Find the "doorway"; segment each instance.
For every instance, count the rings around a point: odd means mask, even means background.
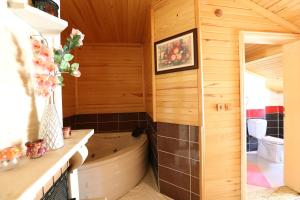
[[[292,43],[299,40],[299,35],[279,33],[251,32],[240,32],[240,52],[241,98],[241,142],[242,146],[241,153],[241,178],[242,199],[252,200],[257,199],[272,199],[273,196],[278,199],[280,194],[280,199],[292,199],[297,198],[297,183],[283,177],[290,168],[291,162],[287,164],[284,154],[287,144],[291,145],[291,142],[285,142],[283,138],[289,133],[288,141],[291,141],[292,130],[285,134],[285,129],[288,123],[283,121],[284,111],[286,104],[285,100],[291,99],[290,95],[284,98],[283,93],[287,87],[290,88],[290,85],[284,84],[284,79],[288,70],[283,69],[286,64],[287,44]],[[292,94],[290,89],[289,94]]]

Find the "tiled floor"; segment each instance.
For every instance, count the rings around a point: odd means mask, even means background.
[[[283,186],[284,185],[283,172],[283,164],[273,163],[262,158],[258,156],[256,152],[248,152],[247,155],[247,162],[257,165],[268,180],[272,187],[271,189],[268,189],[251,185],[247,185],[247,200],[300,200],[300,198],[299,194],[292,190],[287,187]]]
[[[247,200],[300,200],[300,195],[294,191],[286,187],[273,188],[269,189],[253,186],[248,185],[247,190]]]
[[[158,192],[158,188],[156,183],[155,180],[151,167],[150,166],[147,173],[141,182],[135,188],[130,191],[124,196],[119,200],[172,200]]]
[[[256,152],[248,152],[247,155],[247,160],[248,164],[249,162],[258,166],[272,187],[272,188],[276,188],[284,185],[283,170],[283,164],[274,163],[264,159],[259,156],[258,157]]]

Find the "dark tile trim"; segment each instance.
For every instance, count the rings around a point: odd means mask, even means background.
[[[176,199],[185,200],[196,199],[199,195],[199,178],[200,174],[199,169],[200,164],[199,151],[199,128],[196,126],[183,125],[166,123],[159,122],[157,125],[157,139],[159,174],[159,183],[161,184],[160,191],[164,194],[172,198]],[[178,179],[173,177],[175,173],[183,181],[179,183]],[[179,190],[180,194],[173,195],[175,193],[174,189]],[[189,181],[189,187],[186,183],[188,177]],[[179,195],[184,195],[181,197],[177,196]],[[185,192],[181,191],[185,189]]]
[[[70,126],[74,129],[90,128],[95,130],[95,133],[116,132],[126,132],[131,131],[137,127],[147,128],[146,113],[142,112],[137,112],[133,113],[103,113],[89,114],[85,114],[75,115],[70,117],[64,118],[64,126]]]

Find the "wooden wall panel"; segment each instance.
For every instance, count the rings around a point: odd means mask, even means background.
[[[63,82],[64,86],[62,88],[62,104],[63,114],[63,118],[75,115],[76,113],[76,78],[67,74],[62,77],[64,77],[64,81]],[[61,34],[61,41],[63,42],[62,45],[64,45],[67,38],[71,32],[72,29],[69,25]],[[81,62],[78,60],[78,56],[76,54],[77,50],[76,50],[71,53],[74,55],[74,62]]]
[[[260,31],[286,32],[286,30],[268,20],[237,1],[233,0],[201,0],[201,8],[200,12],[201,22],[203,58],[204,103],[205,127],[205,156],[204,163],[205,185],[205,192],[206,200],[241,200],[241,147],[240,100],[239,45],[239,31],[243,30]],[[227,103],[232,105],[231,110],[217,112],[216,107],[217,103]],[[216,17],[214,13],[215,9],[221,9],[223,13],[222,17]]]
[[[198,103],[198,70],[192,70],[188,71],[180,72],[158,75],[156,75],[156,107],[157,121],[162,122],[182,124],[195,125],[199,125],[198,114],[199,116]],[[154,12],[153,16],[154,20],[154,40],[157,41],[194,28],[196,27],[195,20],[195,0],[164,0],[162,1],[156,1],[153,8]]]
[[[64,77],[64,85],[62,88],[62,98],[63,114],[63,118],[68,117],[76,114],[76,80],[74,77],[67,75],[65,76]]]
[[[144,75],[145,97],[145,109],[147,113],[151,116],[154,121],[156,121],[156,96],[154,70],[154,61],[153,34],[153,13],[151,7],[149,6],[146,17],[145,30],[143,45],[144,61]]]
[[[195,28],[195,13],[194,0],[177,0],[175,1],[167,0],[158,2],[154,8],[154,30],[155,28],[154,35],[155,41],[157,41],[165,38],[182,32],[190,29]]]
[[[143,72],[143,50],[141,45],[137,44],[96,44],[92,45],[85,45],[81,50],[78,51],[78,59],[81,65],[81,70],[82,76],[77,81],[77,103],[77,114],[90,113],[104,113],[127,112],[141,112],[145,111],[144,101]]]

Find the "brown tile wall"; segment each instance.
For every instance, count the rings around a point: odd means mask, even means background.
[[[200,199],[199,184],[199,147],[199,131],[198,127],[194,126],[163,123],[157,122],[157,141],[158,163],[159,184],[161,193],[162,193],[176,200],[189,200]]]
[[[118,132],[124,132],[131,131],[137,127],[141,127],[146,128],[147,126],[146,113],[142,112],[136,112],[134,113],[122,113],[100,114],[102,113],[94,114],[82,114],[64,118],[64,126],[70,126],[74,129],[94,129],[95,133]]]
[[[149,142],[149,156],[150,162],[152,166],[153,171],[156,178],[157,183],[158,181],[158,159],[157,142],[157,123],[153,122],[153,120],[147,113],[146,117],[147,121],[147,127],[146,132],[148,136]]]

